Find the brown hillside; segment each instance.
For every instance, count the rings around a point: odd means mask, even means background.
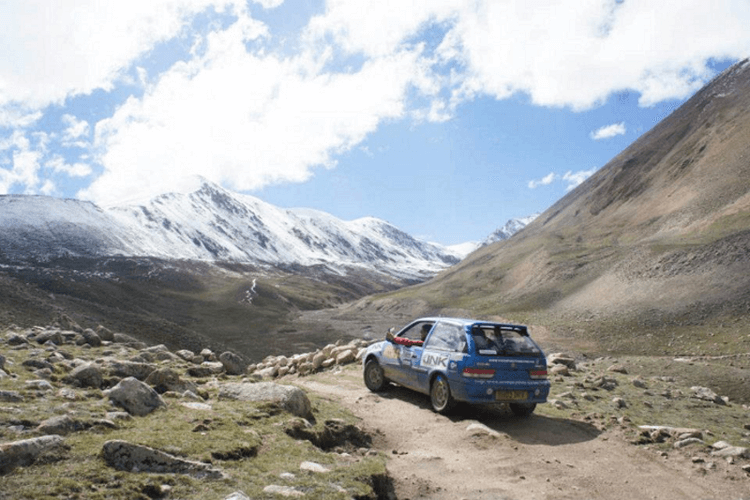
[[[744,60],[721,74],[669,116],[512,238],[479,251],[425,285],[400,292],[401,299],[412,295],[428,302],[433,309],[458,308],[485,315],[495,314],[551,325],[566,325],[573,331],[595,333],[595,341],[606,341],[608,349],[685,351],[691,343],[678,340],[694,334],[679,329],[719,328],[728,322],[745,332],[750,308],[750,61]],[[716,341],[717,351],[733,350],[734,342]],[[659,341],[641,342],[645,326]]]

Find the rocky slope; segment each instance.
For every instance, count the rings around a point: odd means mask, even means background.
[[[5,330],[0,336],[3,354],[0,358],[0,495],[1,499],[82,498],[155,498],[238,499],[282,496],[305,496],[315,498],[385,498],[390,488],[382,455],[372,448],[371,439],[345,411],[287,384],[260,382],[262,375],[251,375],[253,368],[241,357],[229,351],[217,355],[207,349],[198,354],[184,350],[171,353],[164,345],[148,346],[129,336],[100,327],[96,331],[81,328],[64,316],[55,326]],[[320,350],[328,355],[321,364],[337,367],[354,361],[360,342],[342,343]]]

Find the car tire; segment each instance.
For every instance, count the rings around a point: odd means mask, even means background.
[[[522,417],[526,417],[532,414],[536,407],[536,403],[510,403],[509,405],[511,410],[515,416]]]
[[[443,375],[439,374],[434,379],[430,388],[430,399],[433,410],[442,414],[446,413],[453,407],[455,402],[451,394],[450,387],[447,380]]]
[[[368,389],[373,392],[379,392],[386,388],[389,382],[385,377],[382,367],[379,364],[375,359],[371,359],[366,362],[364,370],[364,382]]]

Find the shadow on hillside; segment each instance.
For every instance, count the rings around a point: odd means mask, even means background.
[[[467,427],[471,421],[477,421],[495,431],[508,436],[513,440],[526,445],[542,445],[555,446],[585,442],[595,439],[601,434],[600,430],[591,424],[577,420],[540,415],[535,413],[527,417],[516,417],[509,408],[503,405],[493,406],[481,406],[458,403],[446,417],[454,422],[466,422]],[[432,410],[428,396],[399,386],[392,385],[388,390],[378,393],[379,396],[388,399],[397,399],[431,412]]]

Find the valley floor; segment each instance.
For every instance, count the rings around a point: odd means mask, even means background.
[[[483,410],[460,406],[448,417],[431,412],[428,398],[396,386],[380,394],[369,393],[362,382],[360,371],[354,366],[341,371],[321,373],[294,381],[309,390],[343,405],[362,419],[363,426],[375,436],[375,445],[389,456],[388,469],[399,499],[553,499],[718,499],[737,500],[750,498],[750,476],[738,464],[708,455],[703,449],[675,450],[655,445],[635,445],[630,442],[635,437],[633,424],[569,418],[551,410],[551,405],[541,405],[530,418],[520,419],[500,410]]]

